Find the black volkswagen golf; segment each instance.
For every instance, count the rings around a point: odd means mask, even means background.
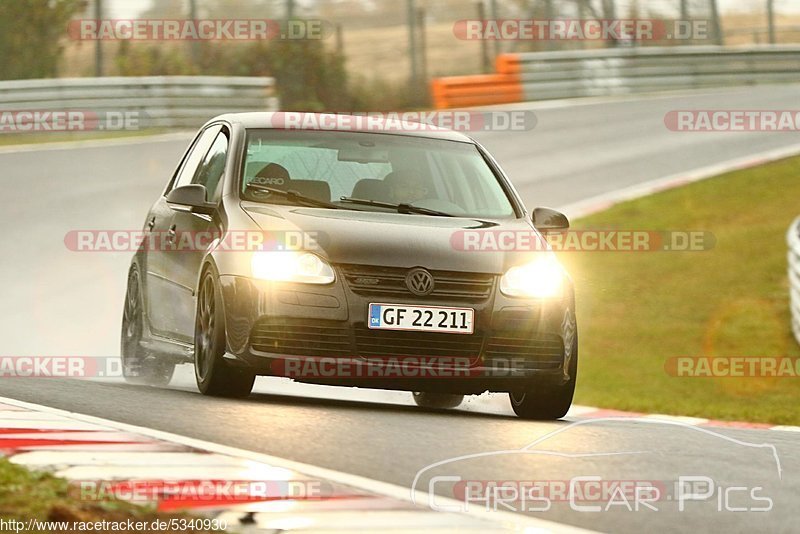
[[[396,120],[365,124],[353,116],[311,115],[291,127],[280,113],[225,114],[208,122],[198,133],[145,219],[144,242],[131,261],[123,316],[121,353],[126,380],[136,383],[167,385],[177,364],[193,362],[197,384],[203,395],[244,396],[251,392],[256,375],[280,376],[311,383],[411,391],[420,407],[455,408],[465,395],[508,391],[514,412],[524,418],[555,419],[564,416],[571,405],[577,372],[578,348],[573,284],[541,235],[568,229],[566,216],[543,207],[529,213],[503,172],[483,147],[462,133]]]

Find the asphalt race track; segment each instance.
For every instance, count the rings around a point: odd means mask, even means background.
[[[259,379],[254,395],[244,400],[202,398],[194,387],[191,369],[183,366],[168,390],[129,386],[117,379],[83,380],[0,378],[0,395],[252,450],[408,487],[422,469],[417,489],[427,489],[432,475],[458,475],[464,480],[526,480],[565,481],[577,476],[599,476],[605,480],[658,481],[665,489],[661,499],[636,511],[622,506],[596,512],[573,510],[569,503],[556,500],[548,511],[535,512],[538,517],[597,530],[631,532],[647,529],[676,532],[691,529],[739,532],[796,530],[796,504],[800,489],[800,433],[732,429],[705,431],[676,424],[602,420],[571,427],[568,422],[545,423],[525,422],[512,417],[506,396],[484,396],[469,400],[462,409],[447,412],[425,411],[412,406],[407,393],[309,387],[274,379]],[[5,320],[0,325],[3,355],[116,356],[129,253],[72,252],[63,244],[67,231],[95,229],[140,230],[147,209],[161,190],[189,139],[188,135],[159,140],[22,150],[0,148],[0,179],[3,185],[3,260],[0,267],[5,286],[0,295]],[[543,105],[533,108],[539,124],[529,132],[482,132],[474,134],[499,160],[531,208],[539,205],[562,206],[636,184],[800,143],[798,133],[677,133],[663,126],[668,111],[690,109],[796,109],[799,86],[760,87],[589,102],[573,105]],[[670,485],[687,475],[714,479],[714,494],[704,501],[680,503]],[[434,462],[491,451],[507,453],[460,459],[426,470]],[[519,449],[557,429],[564,430],[524,453]],[[770,511],[745,513],[730,509],[767,507],[767,501],[752,497],[768,497],[773,504]],[[438,494],[453,497],[453,485],[441,483],[433,487]]]

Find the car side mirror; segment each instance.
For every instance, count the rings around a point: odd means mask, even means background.
[[[569,229],[570,225],[568,218],[562,213],[552,209],[543,207],[538,207],[533,210],[532,219],[533,224],[536,229],[542,231],[559,231]]]
[[[210,215],[215,211],[216,205],[206,201],[207,190],[202,184],[190,184],[178,187],[169,192],[166,198],[168,205],[173,209],[179,211],[188,211],[197,213]]]

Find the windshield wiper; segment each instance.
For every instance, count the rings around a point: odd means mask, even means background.
[[[316,207],[321,207],[335,209],[343,209],[341,206],[328,202],[303,195],[295,190],[284,190],[262,185],[260,184],[248,183],[245,187],[261,191],[268,192],[272,194],[276,194],[284,197],[291,202],[296,203],[300,203]]]
[[[349,203],[359,205],[379,207],[391,209],[395,209],[398,213],[405,214],[414,213],[435,216],[448,217],[453,217],[453,215],[443,212],[422,207],[415,206],[411,204],[405,203],[396,204],[371,200],[346,197],[341,197],[340,201],[344,203]]]

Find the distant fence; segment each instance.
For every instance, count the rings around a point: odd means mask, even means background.
[[[639,47],[512,54],[501,54],[496,61],[496,74],[439,78],[432,81],[432,94],[436,108],[452,108],[548,99],[629,94],[670,90],[770,83],[800,82],[800,46],[766,45],[741,47],[695,46],[687,47]]]
[[[261,77],[169,76],[151,76],[147,77],[118,77],[17,80],[0,82],[0,112],[53,111],[75,110],[99,115],[112,114],[116,116],[128,113],[138,115],[140,127],[165,128],[195,128],[217,115],[229,112],[260,111],[275,111],[278,107],[273,78]],[[0,131],[10,131],[4,124],[0,121]]]
[[[792,330],[797,341],[800,343],[800,216],[791,225],[787,234],[788,249],[788,271],[790,299],[791,319]]]

